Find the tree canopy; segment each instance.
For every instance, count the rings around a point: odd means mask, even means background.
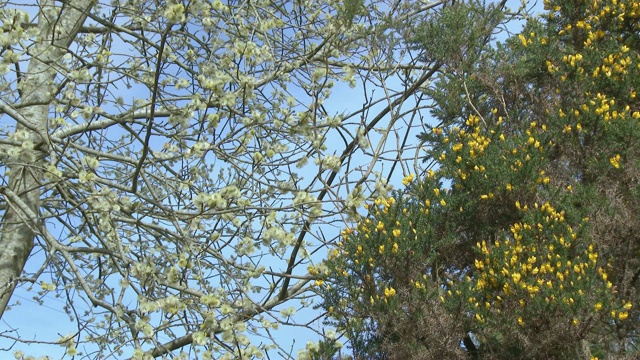
[[[195,358],[293,357],[290,345],[282,344],[275,334],[280,326],[323,333],[295,311],[310,307],[316,275],[307,269],[320,261],[338,230],[351,222],[366,199],[385,198],[394,173],[416,169],[417,148],[402,141],[420,127],[426,106],[418,91],[434,74],[440,63],[415,59],[405,30],[442,5],[407,1],[238,1],[46,0],[0,2],[0,167],[2,175],[0,186],[0,314],[34,310],[12,296],[17,288],[47,307],[54,307],[51,298],[63,300],[57,310],[66,312],[76,328],[66,335],[56,328],[35,338],[21,336],[22,323],[3,323],[0,336],[19,357],[28,356],[28,344],[62,344],[67,355],[86,358],[179,356]]]
[[[636,98],[640,80],[639,5],[636,1],[544,1],[544,13],[527,21],[522,31],[501,43],[483,43],[480,22],[463,21],[483,13],[490,20],[491,8],[461,2],[442,10],[443,23],[425,22],[412,36],[414,47],[439,50],[444,63],[433,83],[423,93],[435,103],[431,113],[439,122],[418,137],[425,149],[422,158],[433,166],[425,172],[404,178],[405,189],[393,192],[389,198],[368,203],[368,215],[355,226],[343,229],[343,238],[325,264],[323,285],[319,289],[332,324],[345,333],[357,358],[423,359],[456,358],[500,359],[637,358],[638,292],[640,285],[639,173],[640,109]],[[452,46],[461,32],[478,41],[468,47]],[[458,32],[439,43],[433,34],[462,27]]]

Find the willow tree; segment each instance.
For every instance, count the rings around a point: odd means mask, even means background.
[[[332,223],[348,221],[367,197],[384,197],[388,189],[386,181],[396,167],[389,165],[380,173],[379,163],[403,161],[401,140],[413,120],[402,121],[402,104],[434,73],[434,65],[395,61],[406,49],[402,33],[393,30],[395,20],[408,25],[437,5],[351,1],[142,1],[46,0],[39,2],[2,2],[0,104],[0,159],[2,168],[0,246],[0,315],[22,308],[11,296],[21,286],[41,300],[50,293],[66,300],[62,308],[77,322],[77,331],[61,341],[68,353],[100,358],[110,355],[142,357],[168,355],[175,351],[200,352],[203,357],[261,357],[270,349],[288,354],[269,334],[282,323],[300,326],[292,312],[306,299],[313,277],[306,272],[313,255],[333,239],[324,237]],[[56,328],[49,337],[24,339],[17,337],[21,324],[8,324],[0,335],[22,343],[59,341]],[[344,112],[343,96],[332,96],[334,88],[347,89],[347,85],[362,87]],[[421,109],[417,98],[411,109]]]

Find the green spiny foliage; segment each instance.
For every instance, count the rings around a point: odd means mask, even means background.
[[[354,228],[344,230],[344,238],[329,260],[322,291],[326,306],[337,327],[349,335],[357,358],[432,358],[472,356],[481,359],[548,358],[634,357],[639,315],[637,307],[640,267],[640,223],[636,218],[640,203],[639,168],[640,112],[635,95],[640,83],[640,50],[637,45],[640,4],[632,1],[545,1],[546,14],[529,21],[521,33],[489,49],[475,28],[460,25],[477,14],[468,3],[442,10],[443,25],[426,22],[415,42],[429,54],[441,57],[445,70],[426,92],[434,101],[433,115],[440,122],[419,136],[428,149],[425,158],[436,162],[437,168],[416,179],[411,175],[404,179],[406,187],[384,202],[369,205],[369,215]],[[435,33],[448,34],[447,41],[435,41]],[[475,39],[470,47],[460,46],[465,39]]]

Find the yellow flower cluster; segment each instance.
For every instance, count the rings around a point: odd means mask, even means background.
[[[353,272],[361,274],[354,279],[361,282],[360,292],[367,288],[365,297],[371,305],[381,302],[387,304],[389,299],[397,295],[397,290],[386,281],[381,281],[377,276],[375,268],[388,266],[395,261],[395,256],[399,259],[406,254],[401,252],[401,247],[404,241],[416,241],[418,233],[411,219],[404,219],[411,214],[408,208],[398,205],[395,197],[389,197],[385,199],[378,198],[372,204],[368,204],[367,208],[372,216],[362,219],[353,228],[349,227],[341,231],[341,241],[337,242],[338,247],[330,252],[329,259],[333,263],[335,273],[340,274],[344,277],[352,276]],[[412,289],[422,290],[426,288],[423,279],[411,281],[410,285]],[[428,198],[415,213],[427,214],[431,203]],[[309,267],[309,275],[318,275],[317,268]],[[413,181],[415,175],[411,174],[405,178],[407,184]],[[430,189],[436,197],[440,194],[440,188]],[[324,284],[322,280],[317,280],[314,285],[319,286]],[[404,218],[403,223],[396,219],[400,214]],[[409,225],[409,230],[404,226]]]
[[[472,127],[473,131],[469,134],[464,130],[460,130],[453,132],[461,142],[467,144],[468,153],[471,158],[475,158],[476,156],[484,153],[484,151],[491,141],[491,139],[484,134],[480,125],[480,118],[475,115],[471,115],[467,120],[465,124],[468,126]]]
[[[618,169],[620,166],[620,156],[621,155],[617,154],[615,156],[609,159],[610,164],[615,168]]]
[[[547,202],[541,205],[534,203],[531,207],[518,204],[520,209],[529,209],[531,217],[526,217],[529,221],[515,222],[510,229],[510,235],[492,242],[482,241],[476,245],[480,256],[474,260],[475,276],[467,278],[471,291],[467,301],[474,308],[500,312],[502,308],[512,306],[523,308],[528,304],[537,302],[546,306],[565,306],[570,308],[589,300],[587,295],[592,292],[593,275],[598,274],[602,282],[599,289],[605,291],[612,291],[612,286],[603,267],[598,266],[598,254],[592,245],[577,253],[579,234],[573,227],[565,223],[564,211],[558,211]],[[593,308],[596,312],[602,309],[602,302],[598,302]],[[618,311],[616,319],[623,320],[627,315]],[[515,320],[520,326],[524,324],[521,316]]]
[[[521,33],[518,36],[523,46],[526,47],[529,45],[533,44],[533,42],[536,37],[536,36],[535,32],[531,32],[528,37]]]
[[[415,176],[414,174],[410,174],[403,178],[402,182],[404,186],[406,186],[413,181]]]
[[[563,133],[574,135],[576,140],[580,141],[591,136],[600,137],[609,133],[629,133],[640,119],[640,112],[637,107],[636,88],[632,83],[640,74],[640,54],[624,34],[636,34],[640,32],[640,2],[619,0],[595,0],[584,3],[583,15],[572,18],[560,16],[570,10],[562,1],[544,0],[545,8],[550,11],[549,18],[559,25],[558,36],[574,47],[567,47],[566,53],[556,57],[557,48],[552,45],[546,49],[545,54],[549,57],[546,61],[547,71],[551,74],[561,75],[559,80],[575,84],[580,84],[580,88],[566,87],[572,91],[569,95],[572,101],[565,102],[566,108],[558,109],[558,116],[562,119]],[[620,169],[622,154],[613,151],[603,158],[603,169],[607,159],[614,169]],[[528,37],[525,45],[532,45]],[[563,89],[556,90],[562,97]],[[525,47],[523,36],[519,39]]]

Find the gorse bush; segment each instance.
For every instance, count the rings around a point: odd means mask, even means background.
[[[344,229],[343,237],[326,264],[321,292],[332,323],[347,335],[356,358],[458,358],[466,356],[485,359],[631,358],[637,355],[638,309],[637,304],[640,269],[640,223],[637,218],[640,202],[639,172],[640,110],[636,92],[640,87],[640,4],[633,1],[544,1],[545,13],[528,21],[521,33],[493,46],[484,46],[471,65],[457,60],[444,61],[438,80],[424,91],[435,102],[432,114],[439,122],[418,137],[425,147],[425,158],[435,165],[423,174],[406,176],[403,190],[368,206],[368,215],[353,228]],[[451,6],[448,11],[469,11],[469,4]],[[415,36],[416,48],[429,35]]]

